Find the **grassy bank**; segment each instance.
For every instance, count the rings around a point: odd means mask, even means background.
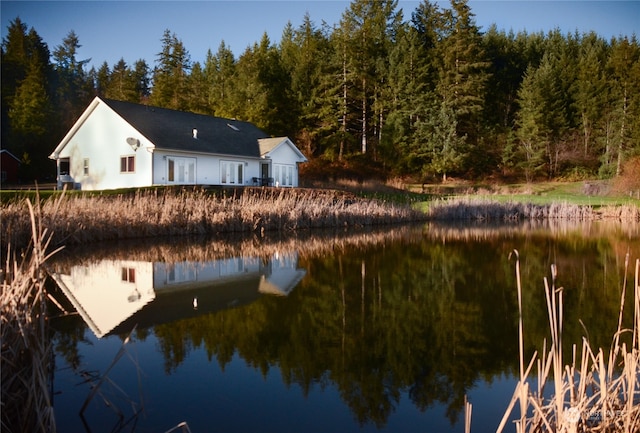
[[[444,184],[405,184],[399,181],[385,183],[369,181],[358,182],[352,181],[336,181],[332,186],[365,197],[373,197],[393,202],[411,204],[418,210],[425,213],[430,220],[536,221],[553,219],[557,220],[576,221],[607,219],[621,221],[640,221],[640,190],[621,192],[606,181],[554,182],[541,182],[533,184],[474,184],[467,182],[451,182]],[[316,182],[315,186],[319,188],[328,187],[326,183]]]
[[[113,195],[63,195],[41,201],[42,224],[53,234],[52,245],[77,244],[116,239],[220,233],[253,233],[261,235],[268,231],[289,231],[307,229],[382,225],[425,219],[425,215],[411,206],[373,199],[358,198],[351,194],[333,191],[265,188],[210,192],[202,189],[167,189],[145,190]],[[27,200],[17,200],[2,204],[3,246],[9,243],[16,248],[23,248],[30,239],[31,228],[27,216]]]

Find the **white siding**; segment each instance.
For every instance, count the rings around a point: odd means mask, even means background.
[[[222,185],[222,177],[221,168],[224,161],[229,165],[233,164],[236,168],[237,174],[237,165],[243,165],[243,186],[252,185],[252,177],[260,177],[260,164],[261,160],[236,158],[225,156],[207,155],[159,150],[154,152],[153,161],[154,172],[153,175],[153,183],[156,185],[189,184],[193,183],[188,181],[180,182],[175,175],[173,182],[169,178],[169,161],[173,159],[186,159],[195,161],[195,183],[201,185]],[[236,175],[234,183],[227,182],[225,185],[230,186],[239,186]]]
[[[152,145],[132,127],[101,102],[94,111],[80,127],[60,153],[59,158],[69,158],[70,166],[69,174],[76,188],[87,190],[93,190],[148,186],[151,182],[152,176],[151,167],[152,155],[151,151]],[[121,157],[134,156],[134,170],[130,172],[121,172]],[[126,141],[130,137],[140,140],[140,147],[134,150]]]
[[[274,185],[277,181],[278,186],[287,187],[298,187],[298,164],[300,161],[298,154],[285,142],[278,146],[272,151],[269,153],[272,163],[272,176],[274,179]]]

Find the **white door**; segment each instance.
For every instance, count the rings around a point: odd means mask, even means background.
[[[196,175],[195,174],[196,158],[171,157],[167,157],[167,184],[195,184]]]

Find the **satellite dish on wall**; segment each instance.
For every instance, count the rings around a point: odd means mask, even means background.
[[[140,146],[140,140],[136,138],[132,137],[128,137],[126,140],[126,141],[132,148],[135,152]]]

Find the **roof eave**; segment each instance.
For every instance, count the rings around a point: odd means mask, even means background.
[[[251,155],[241,154],[237,154],[217,152],[199,151],[194,150],[184,149],[165,147],[158,145],[154,147],[156,152],[169,152],[186,154],[201,155],[210,156],[227,157],[231,157],[241,159],[254,159],[258,160],[262,158],[262,156]]]
[[[277,137],[283,139],[278,144],[268,151],[267,151],[260,155],[264,159],[270,158],[270,154],[276,150],[285,143],[289,143],[289,145],[292,149],[297,155],[301,161],[298,162],[308,162],[308,160],[297,147],[290,139],[289,137]]]
[[[74,124],[52,153],[50,154],[48,158],[53,160],[57,160],[61,152],[78,130],[102,101],[97,95],[91,103]]]

